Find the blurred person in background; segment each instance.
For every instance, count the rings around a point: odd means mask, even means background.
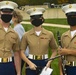
[[[14,27],[13,29],[18,33],[20,39],[20,41],[22,37],[25,32],[25,30],[21,23],[23,21],[23,17],[21,13],[17,8],[13,13],[13,15],[12,19],[10,23],[15,26]],[[23,68],[25,62],[22,60],[21,61],[21,73]],[[29,53],[29,49],[28,46],[25,52],[25,53],[27,57]]]

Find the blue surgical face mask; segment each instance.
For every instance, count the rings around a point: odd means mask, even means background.
[[[11,20],[10,23],[11,25],[15,23]]]

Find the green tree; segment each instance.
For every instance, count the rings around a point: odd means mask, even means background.
[[[68,0],[58,0],[58,3],[68,3],[70,1]]]
[[[58,4],[58,1],[56,0],[51,0],[51,3]]]
[[[40,5],[44,3],[45,2],[47,1],[45,0],[32,0],[34,1],[29,0],[29,5]]]
[[[16,2],[19,6],[23,6],[28,3],[28,0],[8,0],[6,1],[11,1]]]
[[[76,0],[9,0],[12,1],[16,2],[19,6],[23,6],[28,4],[29,5],[41,5],[46,2],[48,3],[49,1],[50,4],[55,3],[53,4],[57,4],[70,3],[76,3]],[[0,0],[1,1],[3,0]]]
[[[76,3],[76,0],[69,0],[69,3]]]

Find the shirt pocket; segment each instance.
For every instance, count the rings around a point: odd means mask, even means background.
[[[6,48],[5,49],[6,52],[11,52],[11,50]]]
[[[74,49],[76,49],[76,39],[74,39],[71,41],[69,46]]]
[[[10,37],[9,40],[9,42],[13,44],[16,43],[16,39],[14,37]]]
[[[45,46],[48,46],[49,44],[50,39],[47,37],[41,37],[40,40],[41,44]]]

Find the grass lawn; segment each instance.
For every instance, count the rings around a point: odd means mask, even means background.
[[[61,24],[68,25],[66,18],[57,18],[53,19],[45,19],[45,23],[49,23],[56,24]],[[28,20],[23,20],[26,21],[30,21]]]
[[[45,22],[47,23],[58,24],[62,24],[67,25],[67,20],[64,18],[59,18],[61,19],[55,18],[57,19],[46,19]]]
[[[57,31],[59,31],[62,36],[62,32],[63,33],[69,29],[63,28],[53,27],[47,26],[43,26],[44,28],[48,30],[53,32],[56,40],[58,44],[57,35]],[[66,19],[48,19],[44,21],[48,23],[61,24],[66,24],[67,25]],[[51,75],[59,75],[59,71],[58,62],[58,58],[56,59],[52,62],[53,74]],[[25,28],[25,32],[26,31],[30,30],[33,26],[28,24],[24,25],[23,23],[23,27]],[[51,49],[49,47],[49,57],[51,54]],[[23,75],[25,75],[25,71],[24,73],[25,68],[23,68]]]

